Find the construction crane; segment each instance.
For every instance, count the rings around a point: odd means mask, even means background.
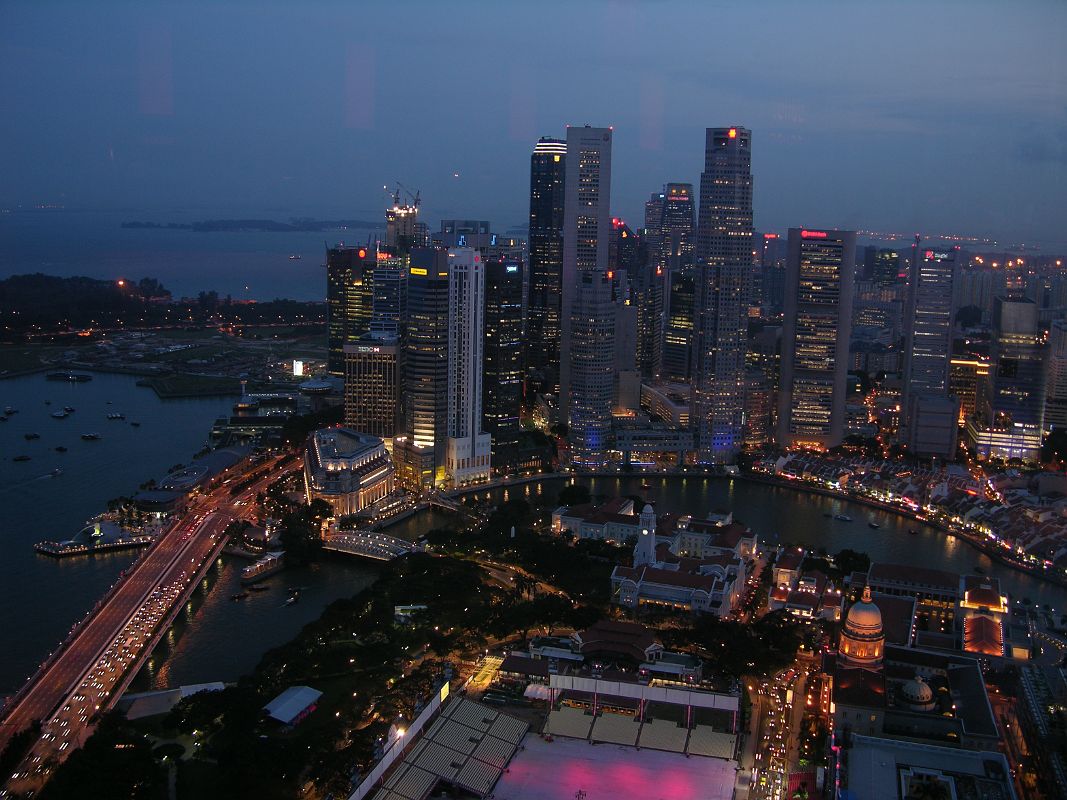
[[[393,194],[393,200],[394,206],[400,207],[401,195],[401,189],[406,193],[410,201],[410,205],[416,208],[421,204],[420,191],[413,192],[398,181],[397,180],[396,185],[397,188]]]

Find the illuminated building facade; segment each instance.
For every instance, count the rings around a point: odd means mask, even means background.
[[[870,587],[865,587],[861,600],[853,604],[848,611],[845,624],[840,635],[839,647],[840,659],[845,666],[869,669],[876,669],[880,667],[884,656],[885,636],[883,631],[881,612],[878,606],[873,602]]]
[[[979,385],[975,416],[967,421],[967,433],[970,443],[980,458],[1017,458],[1032,462],[1039,459],[1044,421],[1045,397],[1045,365],[1046,349],[1038,323],[1038,307],[1032,300],[997,297],[994,303],[993,322],[994,331],[990,370],[984,383]]]
[[[391,451],[393,437],[400,433],[400,345],[397,338],[389,334],[368,333],[354,344],[344,345],[345,378],[344,389],[344,422],[347,427],[383,439]]]
[[[692,184],[684,183],[668,183],[665,188],[660,233],[660,245],[659,264],[665,269],[689,274],[692,268],[696,242],[694,233],[695,211],[695,201]]]
[[[713,464],[733,464],[742,443],[749,288],[752,269],[752,222],[751,131],[742,127],[706,129],[705,167],[701,177],[696,251],[694,336],[692,353],[693,409],[691,414],[697,462]]]
[[[407,317],[403,348],[402,406],[404,411],[405,432],[402,449],[414,472],[404,475],[406,485],[434,486],[443,483],[447,432],[449,364],[449,261],[447,251],[435,248],[416,248],[411,253],[407,282]]]
[[[307,500],[322,499],[331,505],[336,516],[358,513],[391,494],[394,489],[394,470],[393,463],[382,439],[346,428],[327,428],[315,432],[309,437],[304,454],[304,473]]]
[[[1067,428],[1067,321],[1057,320],[1052,322],[1050,330],[1049,355],[1047,362],[1046,391],[1044,425],[1046,431]]]
[[[332,375],[342,376],[344,371],[344,345],[355,341],[369,330],[372,308],[373,263],[374,252],[365,247],[349,247],[340,246],[326,250],[327,290],[328,370]]]
[[[902,425],[904,441],[914,455],[953,458],[956,448],[956,427],[953,423],[958,416],[957,400],[949,396],[953,325],[953,305],[959,250],[955,248],[933,248],[921,245],[917,242],[910,269],[904,318],[905,327],[903,416]]]
[[[499,258],[485,261],[485,317],[483,398],[484,427],[492,438],[492,466],[495,474],[508,474],[518,467],[519,422],[522,400],[522,294],[523,278],[521,261]]]
[[[598,289],[607,280],[583,281],[585,272],[607,273],[609,265],[609,252],[613,231],[610,209],[611,159],[612,129],[585,127],[568,127],[565,184],[563,254],[561,288],[560,409],[562,422],[571,425],[571,414],[577,403],[582,406],[585,415],[591,407],[591,398],[578,398],[572,385],[572,370],[575,359],[586,360],[591,342],[584,342],[579,347],[579,355],[574,352],[573,320],[580,317],[572,311],[583,288],[593,293],[582,301],[584,307],[596,308],[598,314],[612,311],[609,286],[608,308],[602,307]],[[602,340],[598,334],[594,343],[603,350],[596,353],[611,370],[613,358],[613,334]],[[594,413],[610,416],[612,398],[610,396],[603,409]],[[604,319],[589,322],[598,332]],[[579,380],[588,388],[587,375]],[[586,420],[580,420],[579,427],[587,426]],[[593,428],[599,429],[599,417]],[[614,327],[613,313],[610,324]]]
[[[527,368],[537,373],[542,379],[541,388],[551,392],[558,391],[559,377],[564,208],[567,144],[564,140],[542,137],[535,146],[531,159],[529,223],[529,284],[527,304],[527,325],[529,346],[526,351]]]
[[[447,365],[447,445],[445,469],[449,482],[455,487],[488,480],[490,476],[491,436],[483,430],[482,410],[483,362],[485,327],[485,268],[481,255],[472,248],[454,248],[447,251],[448,266]]]
[[[855,232],[818,229],[790,229],[786,283],[778,414],[777,445],[784,448],[800,447],[829,448],[840,444],[845,434],[845,410],[853,293]]]

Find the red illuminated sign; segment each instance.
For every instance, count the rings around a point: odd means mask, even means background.
[[[824,239],[828,237],[828,233],[825,231],[803,230],[801,232],[801,237],[806,239],[811,238]]]
[[[764,239],[768,240],[775,239],[779,238],[779,235],[775,233],[768,233],[764,234]]]
[[[934,252],[931,250],[927,250],[924,257],[927,259],[933,259],[934,257]]]

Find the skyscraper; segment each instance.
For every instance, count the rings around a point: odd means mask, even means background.
[[[491,436],[483,430],[482,404],[485,296],[485,270],[481,255],[472,248],[454,248],[447,251],[449,277],[448,281],[447,436],[446,473],[452,486],[456,487],[490,479]]]
[[[393,439],[400,431],[400,348],[397,338],[389,333],[372,333],[363,336],[356,343],[344,345],[345,380],[344,385],[344,422],[348,428],[383,439],[389,451],[393,450]]]
[[[366,247],[348,247],[340,246],[326,250],[327,288],[328,372],[341,377],[344,372],[344,344],[352,343],[369,330],[372,307],[372,282],[373,250]]]
[[[570,384],[571,398],[569,422],[573,462],[580,467],[594,467],[604,464],[611,432],[611,411],[615,396],[615,363],[614,354],[615,312],[611,281],[605,271],[585,270],[579,276],[571,311]]]
[[[1067,429],[1067,320],[1056,320],[1052,322],[1049,334],[1049,353],[1046,372],[1046,393],[1044,423],[1045,430],[1060,429]]]
[[[949,383],[952,348],[954,286],[958,268],[958,249],[920,247],[917,241],[910,268],[907,290],[907,304],[904,316],[905,339],[903,372],[904,377],[901,431],[909,448],[915,455],[933,455],[949,458],[955,454],[957,435],[958,401],[950,400]]]
[[[521,260],[496,258],[485,262],[485,318],[483,399],[484,429],[492,438],[492,465],[494,474],[507,474],[516,468],[518,459],[519,421],[522,399],[522,294],[523,278]]]
[[[691,420],[698,463],[727,464],[734,461],[742,443],[749,276],[752,269],[752,240],[753,224],[751,158],[751,132],[743,127],[709,128],[706,132],[705,165],[701,178],[695,276],[695,321],[692,376],[693,383]]]
[[[1038,322],[1038,307],[1031,299],[1001,297],[995,299],[993,313],[993,337],[990,369],[983,384],[979,384],[975,418],[967,419],[967,436],[979,456],[1009,459],[1016,458],[1030,461],[1039,459],[1044,421],[1046,377],[1044,363],[1046,352]]]
[[[844,437],[848,363],[854,279],[855,232],[793,228],[789,233],[778,415],[777,445],[784,448],[798,447],[827,448],[839,445]]]
[[[445,458],[448,435],[449,336],[450,303],[449,292],[449,260],[447,251],[436,248],[416,248],[411,252],[408,280],[406,329],[403,341],[402,407],[404,412],[405,434],[398,438],[396,449],[400,482],[411,488],[427,488],[443,483],[445,476]]]
[[[398,255],[382,246],[378,246],[372,273],[372,309],[370,323],[370,331],[400,337],[403,332],[403,322],[406,317],[407,285],[409,256]]]
[[[613,227],[610,212],[611,151],[612,133],[611,128],[568,127],[564,208],[564,227],[561,299],[560,406],[561,420],[570,425],[571,410],[576,404],[587,410],[591,408],[590,398],[577,398],[571,383],[574,307],[580,285],[600,287],[601,281],[582,282],[582,274],[591,271],[606,273]],[[603,339],[597,336],[595,340],[581,344],[583,358],[587,357],[589,345],[595,344],[603,349],[596,356],[610,366],[614,356],[613,335]],[[600,302],[598,291],[585,301],[595,306]],[[610,417],[610,397],[608,406],[601,411]]]
[[[418,221],[418,213],[420,202],[419,194],[409,195],[409,201],[401,201],[401,187],[398,186],[393,196],[393,206],[386,210],[386,245],[401,253],[406,253],[414,247],[423,245],[425,224]]]
[[[542,387],[549,391],[556,391],[559,383],[560,315],[563,246],[564,202],[567,145],[564,140],[542,137],[535,146],[531,159],[529,239],[529,291],[527,305],[528,346],[526,352],[527,367],[537,372],[543,381]]]
[[[660,233],[661,250],[659,255],[661,266],[672,271],[679,271],[688,274],[692,268],[693,257],[696,243],[694,233],[695,206],[692,183],[668,183],[665,188]]]

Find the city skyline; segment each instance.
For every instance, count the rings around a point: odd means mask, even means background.
[[[491,218],[500,231],[524,223],[528,151],[539,136],[556,132],[563,124],[613,124],[617,133],[615,209],[622,218],[638,222],[643,198],[668,181],[696,182],[701,164],[693,152],[705,125],[740,118],[762,138],[753,172],[762,189],[755,210],[757,230],[782,230],[797,224],[829,228],[990,236],[1003,243],[1064,241],[1056,220],[1064,202],[1063,84],[1062,59],[1051,39],[1067,12],[1053,4],[1036,4],[1015,15],[1010,30],[1001,30],[995,4],[971,4],[964,18],[951,3],[922,7],[922,16],[885,16],[873,6],[792,8],[772,3],[753,11],[682,6],[661,35],[650,31],[654,3],[591,3],[568,12],[575,27],[599,11],[605,21],[587,55],[568,57],[572,26],[559,29],[546,55],[536,58],[523,24],[510,25],[508,68],[483,72],[488,101],[463,127],[449,123],[457,105],[449,98],[426,101],[440,125],[406,126],[401,81],[388,43],[372,31],[381,10],[369,5],[357,20],[336,4],[317,4],[298,15],[275,7],[254,22],[258,48],[246,52],[248,19],[230,8],[144,9],[120,15],[104,30],[84,25],[78,9],[16,8],[7,12],[19,40],[0,38],[0,63],[35,80],[0,87],[0,108],[9,108],[22,123],[5,133],[0,165],[9,181],[0,205],[59,203],[72,207],[249,209],[365,215],[381,207],[382,187],[398,180],[423,190],[426,218],[474,215]],[[552,90],[566,70],[590,60],[605,89],[587,102]],[[832,21],[839,34],[833,58],[814,58],[791,37]],[[403,57],[417,82],[442,46],[415,28]],[[691,38],[712,21],[755,35],[726,38],[718,55],[704,55]],[[445,69],[444,80],[465,80],[505,45],[491,36],[484,51]],[[49,48],[76,30],[89,62]],[[1011,57],[987,64],[979,43],[994,38]],[[670,68],[645,55],[670,33]],[[472,31],[500,24],[498,13],[472,14]],[[265,115],[271,124],[248,127],[255,107],[286,109]],[[430,23],[443,12],[428,5],[416,6]],[[58,125],[60,112],[79,126]],[[781,42],[778,48],[759,47],[762,40]],[[339,172],[357,180],[335,181]],[[818,185],[806,183],[816,169]]]

